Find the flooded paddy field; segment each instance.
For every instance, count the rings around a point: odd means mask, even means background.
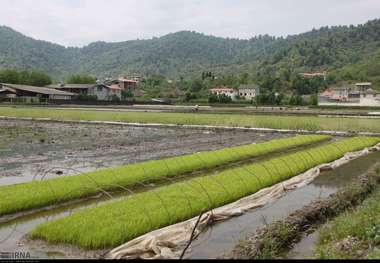
[[[281,198],[261,208],[245,214],[239,217],[233,218],[224,222],[218,223],[200,235],[198,239],[194,241],[186,256],[191,259],[202,259],[206,258],[211,259],[220,258],[224,256],[228,257],[235,246],[240,242],[244,242],[246,237],[268,224],[287,217],[288,215],[310,203],[325,198],[356,181],[360,175],[366,173],[371,165],[375,164],[380,158],[380,151],[367,156],[361,157],[331,171],[324,172],[319,176],[310,184],[306,186],[284,194]],[[311,257],[314,244],[318,237],[318,231],[310,236],[306,236],[302,241],[295,245],[294,249],[285,256],[286,258],[299,259]]]
[[[119,166],[142,161],[192,153],[200,151],[210,150],[257,142],[267,141],[276,138],[284,137],[284,135],[238,131],[215,131],[167,128],[147,128],[127,127],[110,125],[76,124],[14,120],[0,120],[0,185],[8,185],[63,176],[69,176],[102,168]],[[89,200],[78,205],[72,205],[65,208],[42,212],[0,225],[0,251],[14,251],[20,249],[24,251],[32,251],[36,257],[79,256],[86,258],[95,252],[81,254],[74,249],[74,252],[69,252],[65,249],[66,254],[50,252],[51,248],[41,251],[40,245],[25,245],[24,235],[34,227],[42,222],[67,215],[79,208],[97,205],[98,201]]]
[[[0,120],[0,185],[8,185],[63,176],[74,176],[82,172],[93,171],[100,168],[113,167],[143,161],[173,156],[246,144],[257,143],[283,137],[287,135],[241,131],[222,131],[167,128],[145,128],[92,124],[76,124],[15,120]],[[0,224],[0,251],[29,251],[36,257],[40,258],[99,257],[99,251],[85,251],[74,248],[47,245],[29,241],[24,237],[29,231],[41,223],[68,215],[77,210],[98,205],[100,202],[105,203],[108,197],[95,200],[88,200],[61,208],[56,208],[26,216]]]
[[[235,217],[223,222],[216,224],[200,235],[192,244],[185,257],[193,259],[203,259],[218,258],[229,255],[234,246],[248,235],[261,227],[274,221],[285,217],[290,213],[313,201],[326,197],[336,192],[358,178],[359,175],[367,171],[368,167],[379,159],[380,153],[375,153],[370,155],[357,159],[332,171],[325,172],[318,177],[310,184],[302,188],[287,192],[279,199],[261,208],[243,215],[239,217]],[[109,198],[105,197],[101,199],[84,201],[78,204],[37,213],[4,223],[0,224],[0,250],[7,251],[28,251],[33,257],[44,258],[98,258],[104,255],[108,250],[83,250],[73,246],[49,244],[41,241],[29,240],[26,235],[34,228],[42,223],[67,216],[81,209],[97,206],[108,202]],[[301,257],[311,250],[306,243],[302,243],[300,248],[296,247],[296,253],[291,253],[288,257]]]
[[[145,161],[159,159],[198,152],[215,150],[233,146],[264,142],[295,135],[283,135],[276,133],[262,133],[250,131],[171,128],[132,127],[101,124],[85,124],[15,120],[0,120],[0,186],[7,186],[25,182],[44,180],[57,177],[74,176],[84,172],[94,171],[101,168],[114,167]],[[194,241],[186,256],[188,258],[217,258],[227,254],[233,249],[237,242],[256,229],[272,221],[286,216],[291,212],[312,201],[317,200],[337,191],[356,178],[370,166],[380,155],[376,153],[353,161],[333,171],[325,172],[309,185],[286,193],[279,199],[262,208],[217,224]],[[61,245],[39,240],[30,240],[27,235],[39,225],[72,215],[83,209],[106,205],[111,202],[132,198],[140,191],[144,193],[163,185],[188,180],[185,175],[152,184],[147,188],[128,193],[128,198],[124,192],[119,195],[112,192],[112,196],[101,194],[60,206],[47,206],[42,209],[13,218],[0,217],[0,251],[28,251],[36,258],[100,258],[107,250],[86,250],[70,245]],[[235,168],[246,164],[279,158],[280,163],[284,162],[285,155],[319,146],[324,147],[343,138],[329,136],[329,140],[302,145],[295,148],[283,149],[249,159],[236,160],[230,165]],[[219,166],[205,171],[198,176],[207,177],[216,175],[232,167]],[[298,164],[292,168],[287,167],[288,172],[293,172],[293,168],[298,168]],[[270,175],[277,172],[278,163]]]
[[[6,185],[50,178],[60,176],[74,175],[83,172],[87,172],[102,168],[119,166],[142,161],[150,160],[208,150],[220,149],[226,147],[265,141],[281,137],[285,135],[239,131],[220,131],[188,129],[131,127],[93,124],[72,124],[52,122],[24,121],[20,120],[0,120],[0,185]]]

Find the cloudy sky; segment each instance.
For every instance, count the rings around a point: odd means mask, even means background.
[[[103,41],[112,42],[155,37],[182,30],[191,30],[224,37],[248,38],[260,34],[268,34],[278,36],[284,36],[303,32],[326,25],[346,25],[363,23],[370,19],[380,18],[380,0],[0,0],[0,25],[5,25],[32,37],[57,43],[68,46],[82,46],[94,41]]]

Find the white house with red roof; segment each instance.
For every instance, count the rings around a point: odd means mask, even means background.
[[[235,100],[238,95],[238,92],[235,90],[231,88],[222,86],[221,87],[217,87],[212,89],[210,89],[210,93],[216,95],[221,95],[223,94],[229,97],[231,97],[231,99]]]

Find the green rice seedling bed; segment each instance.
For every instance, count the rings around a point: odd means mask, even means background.
[[[31,108],[19,107],[21,108],[4,107],[0,107],[0,116],[17,117],[46,118],[57,120],[71,120],[76,121],[80,120],[89,121],[109,121],[139,123],[153,123],[170,124],[193,125],[206,125],[240,127],[269,128],[278,129],[304,130],[315,131],[319,130],[340,131],[367,132],[380,132],[380,123],[377,119],[355,118],[331,118],[320,116],[284,116],[262,115],[221,114],[170,113],[140,112],[103,111],[87,110],[73,110],[51,109]]]
[[[95,195],[104,191],[122,190],[126,187],[132,187],[144,183],[149,183],[189,172],[207,169],[248,158],[257,157],[266,154],[286,150],[295,147],[323,141],[329,139],[329,136],[315,135],[306,135],[274,140],[258,144],[253,144],[234,147],[213,151],[209,151],[169,158],[133,164],[121,167],[105,169],[69,177],[62,177],[48,180],[5,186],[0,186],[0,216],[9,214],[63,203],[69,201]]]
[[[216,174],[197,178],[163,187],[150,191],[130,196],[126,198],[96,207],[82,210],[67,217],[41,224],[31,232],[31,237],[45,240],[56,243],[64,242],[88,249],[109,248],[117,246],[151,231],[195,217],[201,213],[230,203],[299,174],[322,163],[327,163],[338,159],[348,152],[360,150],[380,142],[380,138],[355,137],[308,149],[267,160],[236,168],[225,170]]]

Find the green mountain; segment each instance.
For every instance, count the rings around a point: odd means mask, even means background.
[[[378,51],[363,59],[356,63],[352,64],[348,64],[341,68],[339,68],[334,71],[332,76],[337,80],[350,81],[354,80],[361,81],[370,81],[374,83],[375,87],[380,88],[380,48]]]
[[[221,73],[266,72],[289,71],[293,72],[317,70],[329,70],[341,74],[336,70],[347,67],[361,67],[360,72],[369,68],[364,66],[380,49],[380,19],[370,21],[365,24],[356,26],[345,26],[325,27],[302,34],[283,38],[277,38],[269,36],[260,36],[247,40],[232,39],[215,37],[189,31],[183,31],[147,40],[136,40],[116,43],[96,42],[82,48],[68,48],[55,44],[30,38],[19,33],[7,27],[0,27],[0,68],[37,69],[50,74],[57,79],[76,73],[83,73],[101,76],[115,76],[127,72],[137,72],[145,75],[160,74],[172,78],[199,76],[202,71],[210,71]]]
[[[363,25],[354,26],[324,27],[318,30],[314,30],[305,34],[289,37],[282,44],[282,48],[278,49],[275,53],[265,60],[265,64],[277,67],[287,66],[291,69],[314,70],[318,69],[323,70],[340,68],[349,64],[354,64],[369,58],[380,49],[380,20],[372,20]]]

